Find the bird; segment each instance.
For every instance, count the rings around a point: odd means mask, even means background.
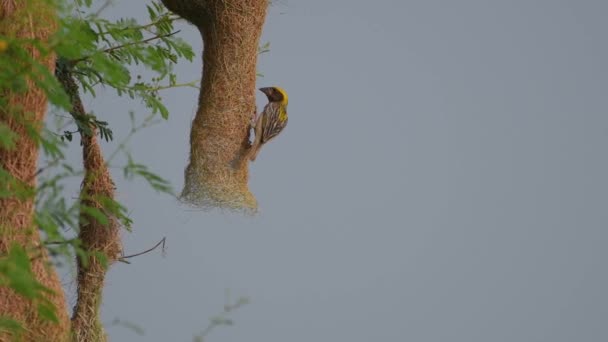
[[[255,132],[255,140],[251,147],[250,160],[254,162],[262,146],[280,134],[287,124],[288,120],[287,108],[288,104],[288,96],[285,90],[279,87],[273,86],[258,89],[267,96],[269,102],[264,109],[255,122],[254,130]]]

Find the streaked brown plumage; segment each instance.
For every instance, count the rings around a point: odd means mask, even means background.
[[[255,138],[250,156],[251,161],[255,160],[262,146],[269,141],[279,135],[286,126],[288,121],[287,109],[288,101],[287,93],[282,89],[278,87],[259,88],[267,97],[269,102],[265,107],[263,111],[257,119],[255,126]]]

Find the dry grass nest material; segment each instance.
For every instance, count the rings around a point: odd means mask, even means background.
[[[257,213],[257,201],[248,188],[249,175],[247,157],[250,150],[249,137],[249,127],[252,116],[256,112],[255,103],[256,68],[259,40],[268,4],[268,0],[164,0],[165,5],[171,10],[197,26],[201,32],[204,44],[203,59],[203,73],[197,113],[192,125],[190,140],[191,151],[189,164],[185,171],[185,183],[181,198],[182,202],[201,209],[219,208],[250,213]]]

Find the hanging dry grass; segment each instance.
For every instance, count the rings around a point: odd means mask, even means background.
[[[105,277],[109,266],[116,261],[121,251],[121,247],[118,221],[115,215],[106,209],[103,200],[114,198],[114,184],[106,165],[99,145],[95,135],[96,131],[94,129],[91,137],[83,135],[83,158],[85,174],[81,190],[81,205],[98,209],[109,219],[107,223],[100,222],[93,217],[81,211],[79,239],[84,250],[91,254],[87,260],[78,259],[77,286],[77,300],[72,319],[72,326],[75,341],[105,341],[106,337],[104,329],[100,319],[100,309]],[[99,259],[102,254],[105,260]]]
[[[81,133],[83,154],[83,164],[85,173],[81,188],[80,201],[81,207],[78,236],[82,249],[88,253],[86,260],[79,257],[77,261],[77,299],[72,318],[73,341],[106,341],[106,336],[100,317],[100,309],[105,277],[109,266],[116,261],[121,250],[121,244],[119,231],[120,227],[115,213],[108,209],[108,201],[114,200],[114,184],[106,164],[97,137],[97,131],[96,127],[91,127],[91,136]],[[67,66],[63,66],[57,69],[56,75],[66,92],[70,97],[72,105],[71,114],[74,118],[84,117],[86,113],[79,95],[79,89]],[[107,218],[107,222],[101,222],[91,214],[91,208],[101,213]]]
[[[190,140],[190,160],[185,172],[185,183],[181,198],[186,203],[202,208],[224,208],[254,213],[257,209],[257,201],[248,188],[248,162],[244,161],[250,151],[249,136],[250,121],[256,111],[255,102],[255,91],[257,51],[262,28],[264,22],[268,4],[268,0],[163,0],[164,4],[171,10],[197,26],[201,32],[204,44],[203,59],[203,72],[197,113],[192,124]]]
[[[51,267],[46,249],[41,247],[40,234],[33,224],[34,200],[33,195],[25,198],[9,197],[0,199],[0,254],[5,254],[14,243],[31,252],[32,269],[38,281],[53,291],[45,296],[57,308],[56,312],[59,322],[55,323],[44,320],[38,315],[37,303],[22,297],[7,287],[0,287],[0,316],[7,316],[21,323],[26,330],[22,338],[28,341],[66,341],[69,335],[69,321],[61,284],[55,270]],[[0,166],[7,171],[24,185],[32,189],[35,187],[35,176],[39,151],[36,143],[27,132],[26,127],[40,128],[47,108],[47,100],[45,94],[28,80],[26,93],[8,93],[0,94],[8,102],[8,106],[0,109],[0,121],[18,134],[15,148],[10,150],[0,149]],[[45,41],[56,28],[56,16],[52,7],[45,0],[0,0],[0,35],[41,40]],[[55,61],[54,56],[41,56],[33,47],[30,51],[33,57],[53,71]],[[0,332],[0,341],[9,341],[11,337]]]
[[[80,241],[80,247],[88,254],[86,258],[78,257],[77,262],[77,299],[72,318],[73,341],[106,341],[106,335],[100,317],[100,311],[105,277],[109,266],[116,261],[121,251],[121,244],[119,231],[120,227],[116,214],[108,208],[109,202],[114,200],[114,184],[104,159],[97,137],[97,130],[94,126],[90,126],[90,136],[81,131],[81,143],[83,151],[83,165],[85,173],[81,187],[80,200],[80,216],[78,237]],[[67,63],[60,63],[55,74],[70,98],[72,106],[70,113],[76,120],[87,115],[79,94],[79,89]],[[99,222],[99,216],[93,215],[91,210],[103,214],[107,222]]]

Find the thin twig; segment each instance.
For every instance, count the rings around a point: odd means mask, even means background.
[[[160,86],[148,88],[144,90],[148,91],[157,91],[182,87],[189,87],[193,88],[200,89],[200,88],[197,84],[201,81],[198,80],[185,83],[178,83],[171,85]]]
[[[180,32],[182,30],[178,30],[167,34],[165,34],[148,38],[140,41],[128,43],[111,47],[100,51],[102,53],[110,53],[116,50],[131,46],[140,44],[144,44],[157,39],[167,38]],[[70,61],[70,65],[75,65],[80,62],[84,61],[90,58],[92,56],[87,56]]]
[[[123,256],[118,259],[120,261],[129,264],[129,262],[125,259],[127,259],[139,256],[150,252],[154,250],[159,246],[162,244],[162,248],[163,254],[165,251],[165,247],[166,237],[163,237],[156,245],[144,251],[130,255],[126,256]]]
[[[106,35],[110,33],[115,33],[132,30],[145,30],[146,32],[150,32],[152,31],[147,29],[165,21],[171,22],[176,21],[181,19],[181,17],[174,15],[167,14],[162,16],[161,16],[159,20],[153,21],[147,24],[139,26],[131,27],[131,26],[116,30],[100,32],[96,33],[99,35]]]
[[[113,1],[111,0],[107,0],[93,15],[93,17],[98,17],[105,9],[111,5]]]
[[[127,144],[136,132],[137,132],[143,128],[145,128],[155,124],[162,121],[158,120],[153,120],[156,115],[152,114],[147,117],[144,120],[139,126],[132,127],[129,133],[112,153],[106,160],[106,165],[107,163],[108,167],[113,160],[120,151],[124,150]]]
[[[72,244],[79,240],[76,238],[71,238],[73,239],[68,239],[61,241],[47,241],[43,242],[43,245],[57,245]]]
[[[204,341],[207,336],[217,327],[223,325],[233,325],[232,320],[228,316],[233,312],[237,310],[244,305],[249,304],[249,299],[246,297],[240,297],[234,304],[230,303],[228,297],[226,302],[224,305],[224,310],[214,317],[211,318],[209,323],[199,334],[195,336],[194,341]]]
[[[32,181],[45,171],[48,169],[53,167],[57,165],[62,160],[58,159],[55,159],[51,161],[45,166],[40,168],[28,179],[28,183]]]

